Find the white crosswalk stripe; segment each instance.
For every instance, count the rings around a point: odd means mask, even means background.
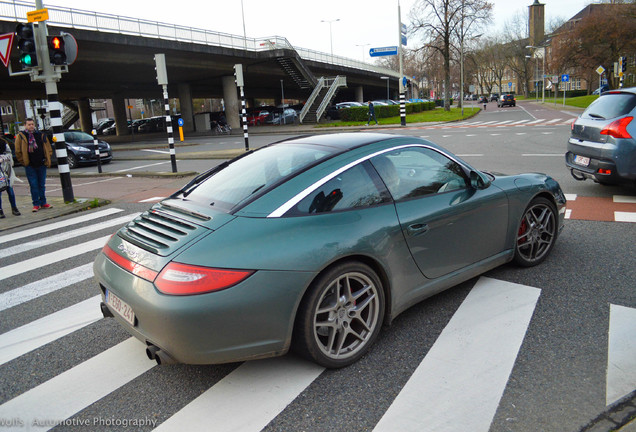
[[[363,426],[365,430],[386,431],[488,431],[496,415],[541,295],[542,289],[481,276],[475,283],[432,345],[413,365],[414,370],[377,416],[377,423]],[[113,321],[101,318],[99,288],[92,279],[92,258],[109,238],[104,233],[124,224],[138,215],[118,209],[106,209],[64,221],[24,231],[21,236],[0,238],[7,245],[0,250],[0,257],[14,260],[28,254],[21,262],[0,267],[0,280],[11,282],[12,289],[0,289],[0,313],[21,313],[23,309],[50,296],[67,303],[59,303],[54,312],[23,321],[0,334],[0,366],[9,372],[27,360],[36,364],[55,360],[40,355],[50,346],[56,349],[68,339],[102,330]],[[14,425],[0,424],[2,430],[50,430],[58,425],[91,428],[93,419],[81,413],[133,388],[137,397],[149,388],[162,392],[150,382],[152,376],[168,376],[175,372],[168,366],[156,367],[145,355],[145,344],[134,338],[119,337],[97,354],[72,361],[60,372],[30,383],[22,390],[6,389],[0,409],[0,421],[17,421]],[[155,413],[140,412],[157,431],[211,430],[261,431],[310,393],[334,372],[288,353],[282,357],[244,362],[187,398],[175,408],[166,408],[157,421]],[[606,398],[608,405],[636,388],[636,346],[633,339],[636,309],[611,304],[610,309],[606,379]],[[40,269],[44,275],[36,281],[25,284],[18,283],[25,272]],[[38,254],[42,246],[61,245],[57,251]],[[366,369],[353,366],[342,370],[349,374],[360,374]],[[633,196],[615,196],[615,202],[633,202]],[[53,270],[51,264],[68,263],[65,271]],[[68,346],[68,353],[81,352],[83,346]],[[87,241],[73,245],[80,236],[93,237]],[[202,367],[196,370],[205,375],[215,369]],[[465,157],[483,157],[481,153],[459,155]],[[79,287],[92,286],[90,294]],[[568,200],[575,201],[576,195],[568,195]],[[365,380],[357,391],[364,391]],[[116,219],[107,219],[120,212]]]

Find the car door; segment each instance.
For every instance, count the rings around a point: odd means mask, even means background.
[[[394,199],[398,216],[404,236],[412,255],[420,270],[426,277],[432,279],[440,277],[496,255],[504,250],[508,223],[508,199],[504,192],[495,186],[478,189],[471,187],[465,171],[460,164],[435,149],[426,147],[411,147],[379,155],[371,159]]]

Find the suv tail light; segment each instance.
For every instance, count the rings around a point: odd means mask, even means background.
[[[255,271],[245,270],[235,270],[221,269],[190,265],[174,262],[170,262],[160,273],[155,281],[155,285],[160,292],[171,295],[195,295],[225,289],[235,285],[252,275]]]
[[[633,138],[626,129],[628,124],[633,120],[633,116],[629,116],[617,120],[611,123],[600,132],[601,135],[609,135],[615,138]]]

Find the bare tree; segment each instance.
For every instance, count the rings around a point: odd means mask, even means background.
[[[412,31],[423,35],[424,48],[437,50],[441,55],[443,63],[444,79],[443,77],[444,109],[450,111],[450,93],[451,87],[450,83],[452,51],[453,45],[459,46],[471,32],[476,31],[480,25],[488,21],[493,5],[485,0],[417,0],[409,15],[412,23]]]
[[[531,58],[526,57],[529,53],[527,47],[529,43],[528,34],[528,21],[526,15],[518,13],[504,24],[503,39],[507,49],[505,51],[509,68],[514,72],[523,84],[523,91],[525,96],[528,96],[530,76],[532,75],[531,62]],[[535,58],[534,61],[539,62],[540,60]],[[546,72],[542,70],[542,75]]]

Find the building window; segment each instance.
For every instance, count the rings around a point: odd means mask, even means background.
[[[12,107],[9,105],[5,106],[2,106],[1,109],[1,115],[9,115],[13,114]]]

